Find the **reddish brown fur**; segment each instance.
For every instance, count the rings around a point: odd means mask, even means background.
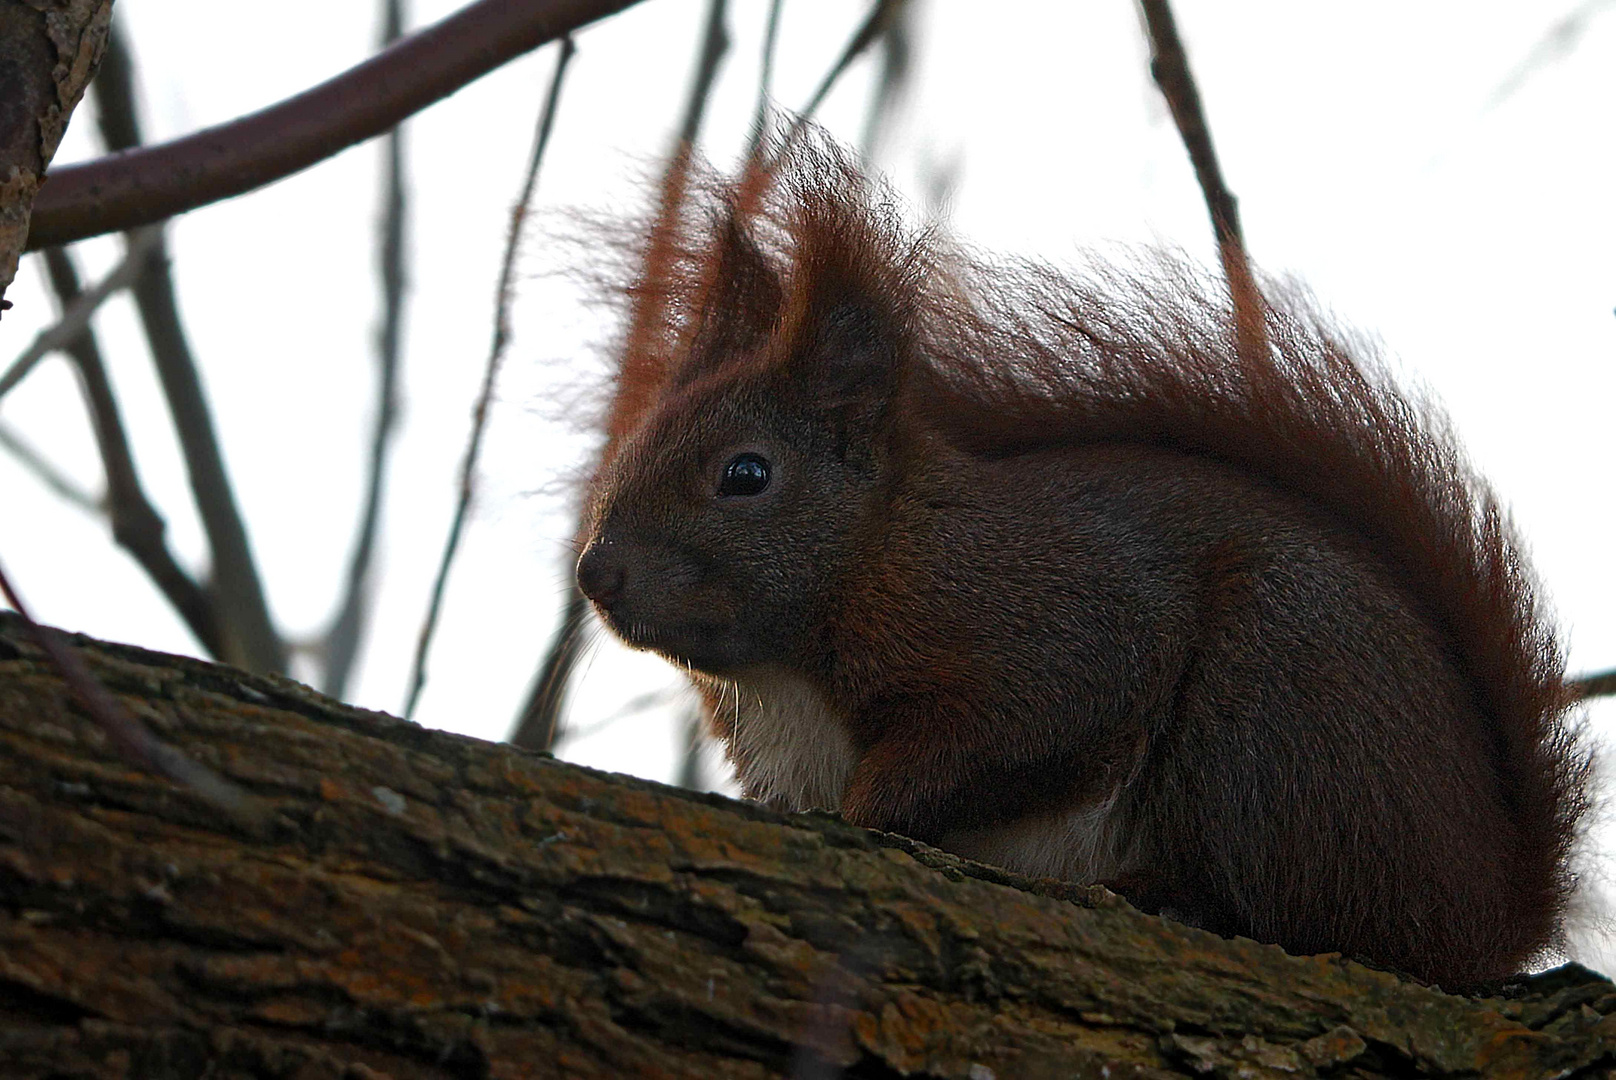
[[[1072,862],[1109,878],[1141,906],[1302,951],[1340,950],[1454,986],[1503,977],[1553,943],[1571,882],[1567,869],[1586,767],[1565,724],[1561,658],[1497,499],[1470,475],[1441,418],[1400,395],[1294,296],[1265,308],[1269,356],[1236,357],[1234,320],[1220,289],[1166,257],[1076,280],[1038,264],[995,265],[903,228],[889,199],[824,142],[810,138],[731,184],[680,165],[639,282],[580,579],[614,629],[694,667],[733,755],[741,717],[802,715],[825,728],[811,765],[850,820],[972,850],[1011,851],[1011,837],[1077,837]],[[765,495],[737,501],[713,497],[725,461],[761,451],[780,475]],[[795,808],[796,797],[741,769],[749,793]]]

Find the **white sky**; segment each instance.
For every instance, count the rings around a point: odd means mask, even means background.
[[[1616,402],[1616,4],[1577,1],[1300,4],[1287,0],[1180,0],[1176,7],[1224,167],[1258,263],[1303,277],[1349,323],[1380,336],[1408,374],[1443,398],[1474,458],[1511,505],[1563,625],[1574,671],[1616,666],[1612,402]],[[170,234],[181,301],[277,621],[293,636],[315,633],[333,610],[358,515],[372,403],[379,148],[367,144],[264,190],[180,218]],[[1150,82],[1133,4],[929,1],[922,11],[915,81],[879,163],[918,201],[928,173],[958,167],[951,217],[957,233],[984,247],[1067,259],[1085,245],[1163,241],[1212,257],[1205,211],[1176,134]],[[410,120],[411,291],[404,364],[404,410],[384,516],[375,621],[350,695],[360,704],[396,712],[454,496],[455,476],[486,351],[500,247],[554,53],[543,49]],[[453,577],[418,720],[491,739],[505,732],[555,620],[572,526],[557,487],[584,445],[557,420],[559,390],[589,382],[580,344],[601,335],[558,284],[530,273],[520,283],[514,341],[485,450],[479,501]],[[136,54],[148,140],[169,138],[271,103],[348,67],[373,49],[374,3],[285,0],[271,7],[190,0],[118,0]],[[645,162],[665,149],[682,107],[704,8],[703,0],[652,0],[581,34],[538,191],[540,209],[638,207]],[[42,619],[105,637],[191,654],[197,645],[101,523],[60,502],[0,454],[0,556]],[[127,300],[118,299],[96,321],[146,484],[182,557],[197,566],[205,550],[163,406]],[[2,402],[0,415],[92,489],[101,483],[88,426],[66,364],[49,360]],[[775,86],[784,106],[802,103],[866,9],[862,0],[786,0]],[[707,115],[710,153],[725,162],[740,148],[754,100],[765,0],[731,0],[733,48]],[[666,780],[674,771],[675,725],[667,711],[629,716],[565,748],[571,759]],[[668,681],[661,663],[601,644],[573,701],[581,725]],[[17,305],[0,324],[0,358],[16,353],[56,316],[32,258],[7,294]],[[820,113],[833,132],[854,141],[862,129],[873,64],[852,69]],[[88,103],[71,125],[60,162],[96,154]],[[530,272],[556,261],[542,213],[526,244]],[[80,246],[92,275],[114,263],[115,240]],[[412,26],[447,15],[452,0],[413,0]],[[1581,37],[1555,32],[1576,11],[1588,15]],[[1595,722],[1616,731],[1616,706],[1601,704]]]

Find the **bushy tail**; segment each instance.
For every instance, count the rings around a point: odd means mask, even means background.
[[[937,290],[926,332],[934,370],[941,383],[939,418],[962,443],[993,454],[1047,445],[1106,442],[1144,443],[1224,461],[1309,502],[1367,540],[1448,639],[1482,710],[1495,719],[1497,771],[1523,840],[1522,921],[1556,920],[1572,887],[1567,862],[1585,804],[1586,759],[1568,719],[1564,661],[1510,522],[1494,493],[1472,473],[1442,413],[1398,390],[1368,347],[1331,327],[1298,290],[1265,282],[1266,351],[1236,356],[1234,316],[1217,280],[1168,255],[1149,256],[1130,270],[1096,267],[1077,280],[1038,264],[996,265],[959,254]],[[1011,358],[985,369],[981,356]]]

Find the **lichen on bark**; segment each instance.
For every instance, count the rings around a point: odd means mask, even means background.
[[[1026,880],[822,815],[783,816],[748,804],[598,772],[344,706],[285,679],[79,639],[95,673],[155,731],[271,804],[271,824],[245,831],[193,793],[129,767],[112,753],[12,617],[0,617],[0,1055],[12,1077],[446,1077],[807,1077],[806,1060],[864,1077],[1591,1077],[1616,1066],[1616,991],[1606,979],[1569,967],[1483,1000],[1449,996],[1333,956],[1301,958],[1142,915],[1098,888]]]
[[[14,277],[27,238],[30,210],[45,172],[56,152],[70,117],[93,76],[105,44],[112,13],[112,0],[0,0],[0,300]]]

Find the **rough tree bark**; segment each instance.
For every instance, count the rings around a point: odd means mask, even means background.
[[[580,768],[344,706],[284,679],[78,638],[93,669],[129,707],[170,740],[272,804],[272,823],[251,834],[186,790],[129,768],[112,755],[13,617],[0,615],[0,1059],[5,1077],[946,1077],[1592,1077],[1616,1070],[1616,987],[1574,966],[1530,980],[1491,1000],[1452,997],[1334,957],[1300,958],[1141,915],[1102,890],[1028,881],[817,815],[794,816]]]
[[[112,11],[112,0],[0,0],[0,304],[16,272],[19,256],[26,244],[32,202],[72,113],[94,73],[104,47]]]

